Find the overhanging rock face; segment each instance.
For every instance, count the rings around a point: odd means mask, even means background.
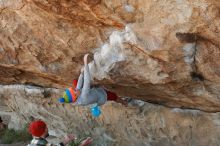
[[[220,37],[220,2],[217,0],[190,0],[180,1],[172,0],[168,1],[136,0],[125,1],[121,0],[114,1],[104,0],[74,0],[70,1],[64,0],[60,1],[46,0],[0,0],[0,82],[4,84],[12,84],[17,83],[38,85],[40,86],[62,88],[69,86],[73,78],[77,78],[80,72],[82,65],[82,58],[85,53],[90,53],[94,61],[90,62],[91,72],[95,83],[101,84],[123,96],[127,96],[165,105],[172,107],[193,108],[211,112],[215,112],[220,111],[220,44],[219,35]]]

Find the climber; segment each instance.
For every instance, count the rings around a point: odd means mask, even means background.
[[[90,78],[90,74],[88,65],[87,61],[88,55],[87,53],[84,57],[84,67],[79,77],[78,82],[75,79],[73,82],[73,88],[71,88],[67,89],[64,93],[64,96],[58,100],[62,103],[67,102],[67,103],[74,102],[78,105],[87,105],[97,103],[98,105],[99,106],[105,104],[106,101],[109,100],[119,102],[123,104],[124,106],[127,103],[120,98],[114,93],[107,90],[102,87],[91,87],[90,84],[91,79]]]
[[[29,131],[30,133],[33,137],[33,139],[30,144],[27,145],[30,146],[64,146],[68,144],[72,141],[78,139],[72,134],[68,135],[64,138],[63,142],[62,142],[58,144],[51,144],[45,139],[49,136],[48,131],[48,129],[46,123],[40,120],[38,120],[31,122],[31,124],[29,126]],[[80,146],[86,146],[90,144],[91,144],[92,140],[89,136],[88,138],[81,142]]]

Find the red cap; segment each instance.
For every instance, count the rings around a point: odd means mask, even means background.
[[[77,86],[77,84],[78,80],[76,79],[74,79],[73,82],[73,87],[76,88]]]
[[[41,137],[44,133],[46,131],[47,127],[46,123],[40,120],[36,120],[38,121],[33,121],[29,126],[29,130],[30,134],[36,137]]]

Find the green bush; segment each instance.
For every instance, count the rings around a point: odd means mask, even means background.
[[[0,133],[0,139],[2,144],[9,144],[19,142],[26,142],[32,139],[32,136],[28,133],[27,126],[26,126],[21,130],[16,131],[12,129],[7,129]]]

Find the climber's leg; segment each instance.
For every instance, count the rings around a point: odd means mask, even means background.
[[[93,99],[89,99],[88,96],[90,89],[90,85],[91,81],[89,69],[87,62],[87,58],[88,56],[87,53],[84,57],[84,67],[83,76],[84,74],[83,81],[83,87],[81,92],[81,96],[80,94],[81,98],[82,104],[90,104],[91,101],[95,101]]]
[[[114,93],[105,89],[105,90],[107,94],[107,100],[110,101],[114,101],[122,104],[126,106],[129,104],[127,102],[123,100],[118,96]]]
[[[110,101],[117,101],[119,97],[114,93],[105,89],[105,90],[107,94],[107,100]]]

